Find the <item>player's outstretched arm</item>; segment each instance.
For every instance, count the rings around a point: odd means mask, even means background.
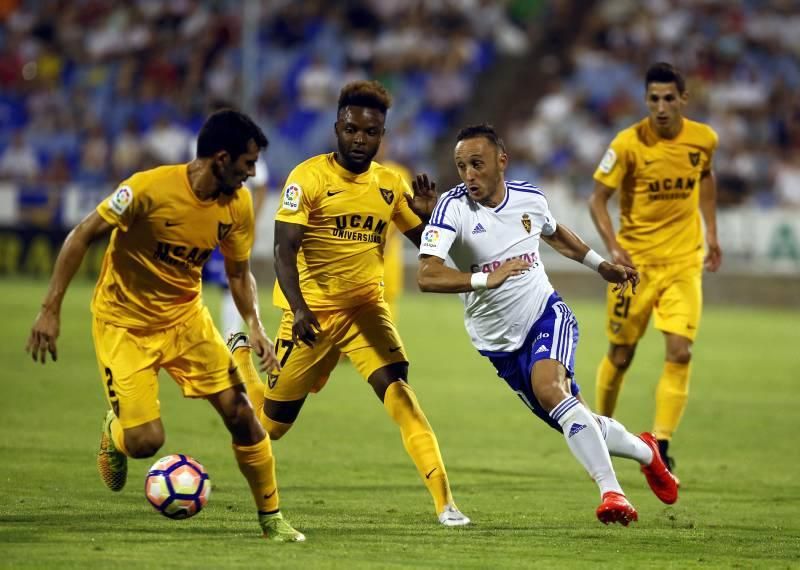
[[[591,217],[597,230],[601,237],[614,263],[621,264],[631,267],[635,267],[629,254],[625,249],[621,247],[617,241],[613,225],[608,210],[608,201],[615,191],[615,189],[595,181],[593,192],[589,199],[589,205]]]
[[[60,312],[64,296],[69,285],[80,265],[92,241],[110,232],[114,228],[95,211],[91,212],[67,236],[58,255],[48,289],[33,325],[25,350],[30,353],[34,361],[45,363],[48,351],[53,361],[57,360],[56,340],[60,330]]]
[[[639,280],[639,274],[633,266],[622,263],[611,263],[605,260],[595,252],[576,234],[563,224],[559,224],[554,233],[548,236],[542,235],[542,239],[557,251],[564,256],[584,264],[594,269],[608,282],[618,284],[616,291],[623,292],[630,282],[634,293]]]
[[[305,226],[276,220],[274,238],[274,266],[278,282],[294,314],[294,322],[292,331],[294,343],[302,342],[311,347],[316,340],[316,336],[320,329],[320,325],[314,314],[309,308],[302,294],[297,266],[297,256],[300,249],[305,231]]]
[[[722,260],[722,252],[717,235],[716,206],[716,181],[713,172],[710,170],[702,175],[700,185],[700,207],[703,218],[706,231],[707,253],[704,262],[705,268],[712,272],[716,272],[720,267]]]
[[[275,353],[274,345],[267,336],[260,318],[258,303],[257,286],[256,281],[251,271],[249,260],[235,261],[224,258],[225,269],[233,299],[239,312],[249,329],[251,345],[258,356],[260,361],[260,371],[265,372],[280,371],[280,365]]]
[[[444,260],[438,257],[424,254],[420,256],[417,278],[419,289],[424,292],[453,293],[461,293],[477,290],[494,289],[500,286],[510,277],[521,274],[529,269],[530,264],[522,259],[514,259],[506,261],[492,273],[464,273],[444,265]]]

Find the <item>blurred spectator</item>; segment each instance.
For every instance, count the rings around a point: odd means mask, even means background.
[[[129,119],[123,132],[115,139],[112,154],[113,178],[116,180],[122,180],[137,170],[142,161],[143,157],[144,151],[137,123],[134,119]]]
[[[776,169],[775,180],[776,193],[779,204],[784,207],[796,208],[800,208],[800,153],[796,150],[793,152],[787,152],[781,161],[779,161]]]
[[[309,64],[299,75],[297,82],[299,94],[299,104],[302,109],[314,111],[324,111],[329,109],[335,102],[338,95],[338,87],[335,70],[319,56],[314,56]]]
[[[32,181],[38,173],[38,164],[36,156],[31,146],[26,143],[22,132],[18,131],[14,133],[9,145],[0,158],[0,177],[17,182],[23,182]]]
[[[144,147],[158,163],[167,164],[177,164],[188,159],[186,150],[192,139],[191,133],[180,125],[170,121],[167,116],[162,116],[144,137]]]
[[[105,178],[109,160],[109,146],[102,128],[98,125],[94,125],[89,130],[82,148],[80,170],[80,177],[83,182],[91,184],[100,184]]]

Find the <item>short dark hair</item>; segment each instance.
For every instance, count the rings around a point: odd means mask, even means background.
[[[204,123],[199,133],[197,143],[197,158],[207,158],[222,150],[227,151],[234,160],[247,151],[249,141],[253,140],[260,150],[268,147],[268,140],[261,129],[253,121],[249,116],[233,109],[228,108],[216,111],[209,116]]]
[[[645,76],[645,89],[648,90],[650,83],[675,83],[679,94],[683,94],[686,88],[685,84],[685,80],[682,74],[672,64],[665,62],[657,62],[649,67]]]
[[[392,97],[385,87],[379,82],[374,80],[370,81],[362,80],[347,83],[341,90],[338,101],[337,113],[347,106],[357,106],[376,109],[385,115],[392,103]]]
[[[505,143],[498,135],[494,127],[488,123],[482,123],[480,124],[471,125],[461,129],[456,136],[456,142],[477,137],[483,137],[487,139],[497,147],[502,152],[506,153]]]

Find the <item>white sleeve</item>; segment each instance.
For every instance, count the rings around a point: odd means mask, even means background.
[[[453,200],[445,200],[441,199],[435,208],[432,216],[421,237],[420,254],[431,255],[444,259],[448,258],[448,253],[458,235],[461,224],[458,214],[458,204]]]
[[[456,237],[456,232],[446,228],[428,224],[421,237],[420,254],[431,255],[438,257],[445,260]]]
[[[557,228],[557,223],[555,219],[549,209],[549,205],[544,197],[542,197],[544,208],[542,216],[541,225],[542,230],[541,231],[542,235],[546,236],[550,236],[554,234]]]

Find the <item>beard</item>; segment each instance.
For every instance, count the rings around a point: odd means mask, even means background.
[[[235,185],[230,184],[225,181],[225,175],[222,169],[216,164],[212,164],[212,173],[217,183],[217,192],[224,195],[229,196],[233,195],[239,187],[239,185]]]

